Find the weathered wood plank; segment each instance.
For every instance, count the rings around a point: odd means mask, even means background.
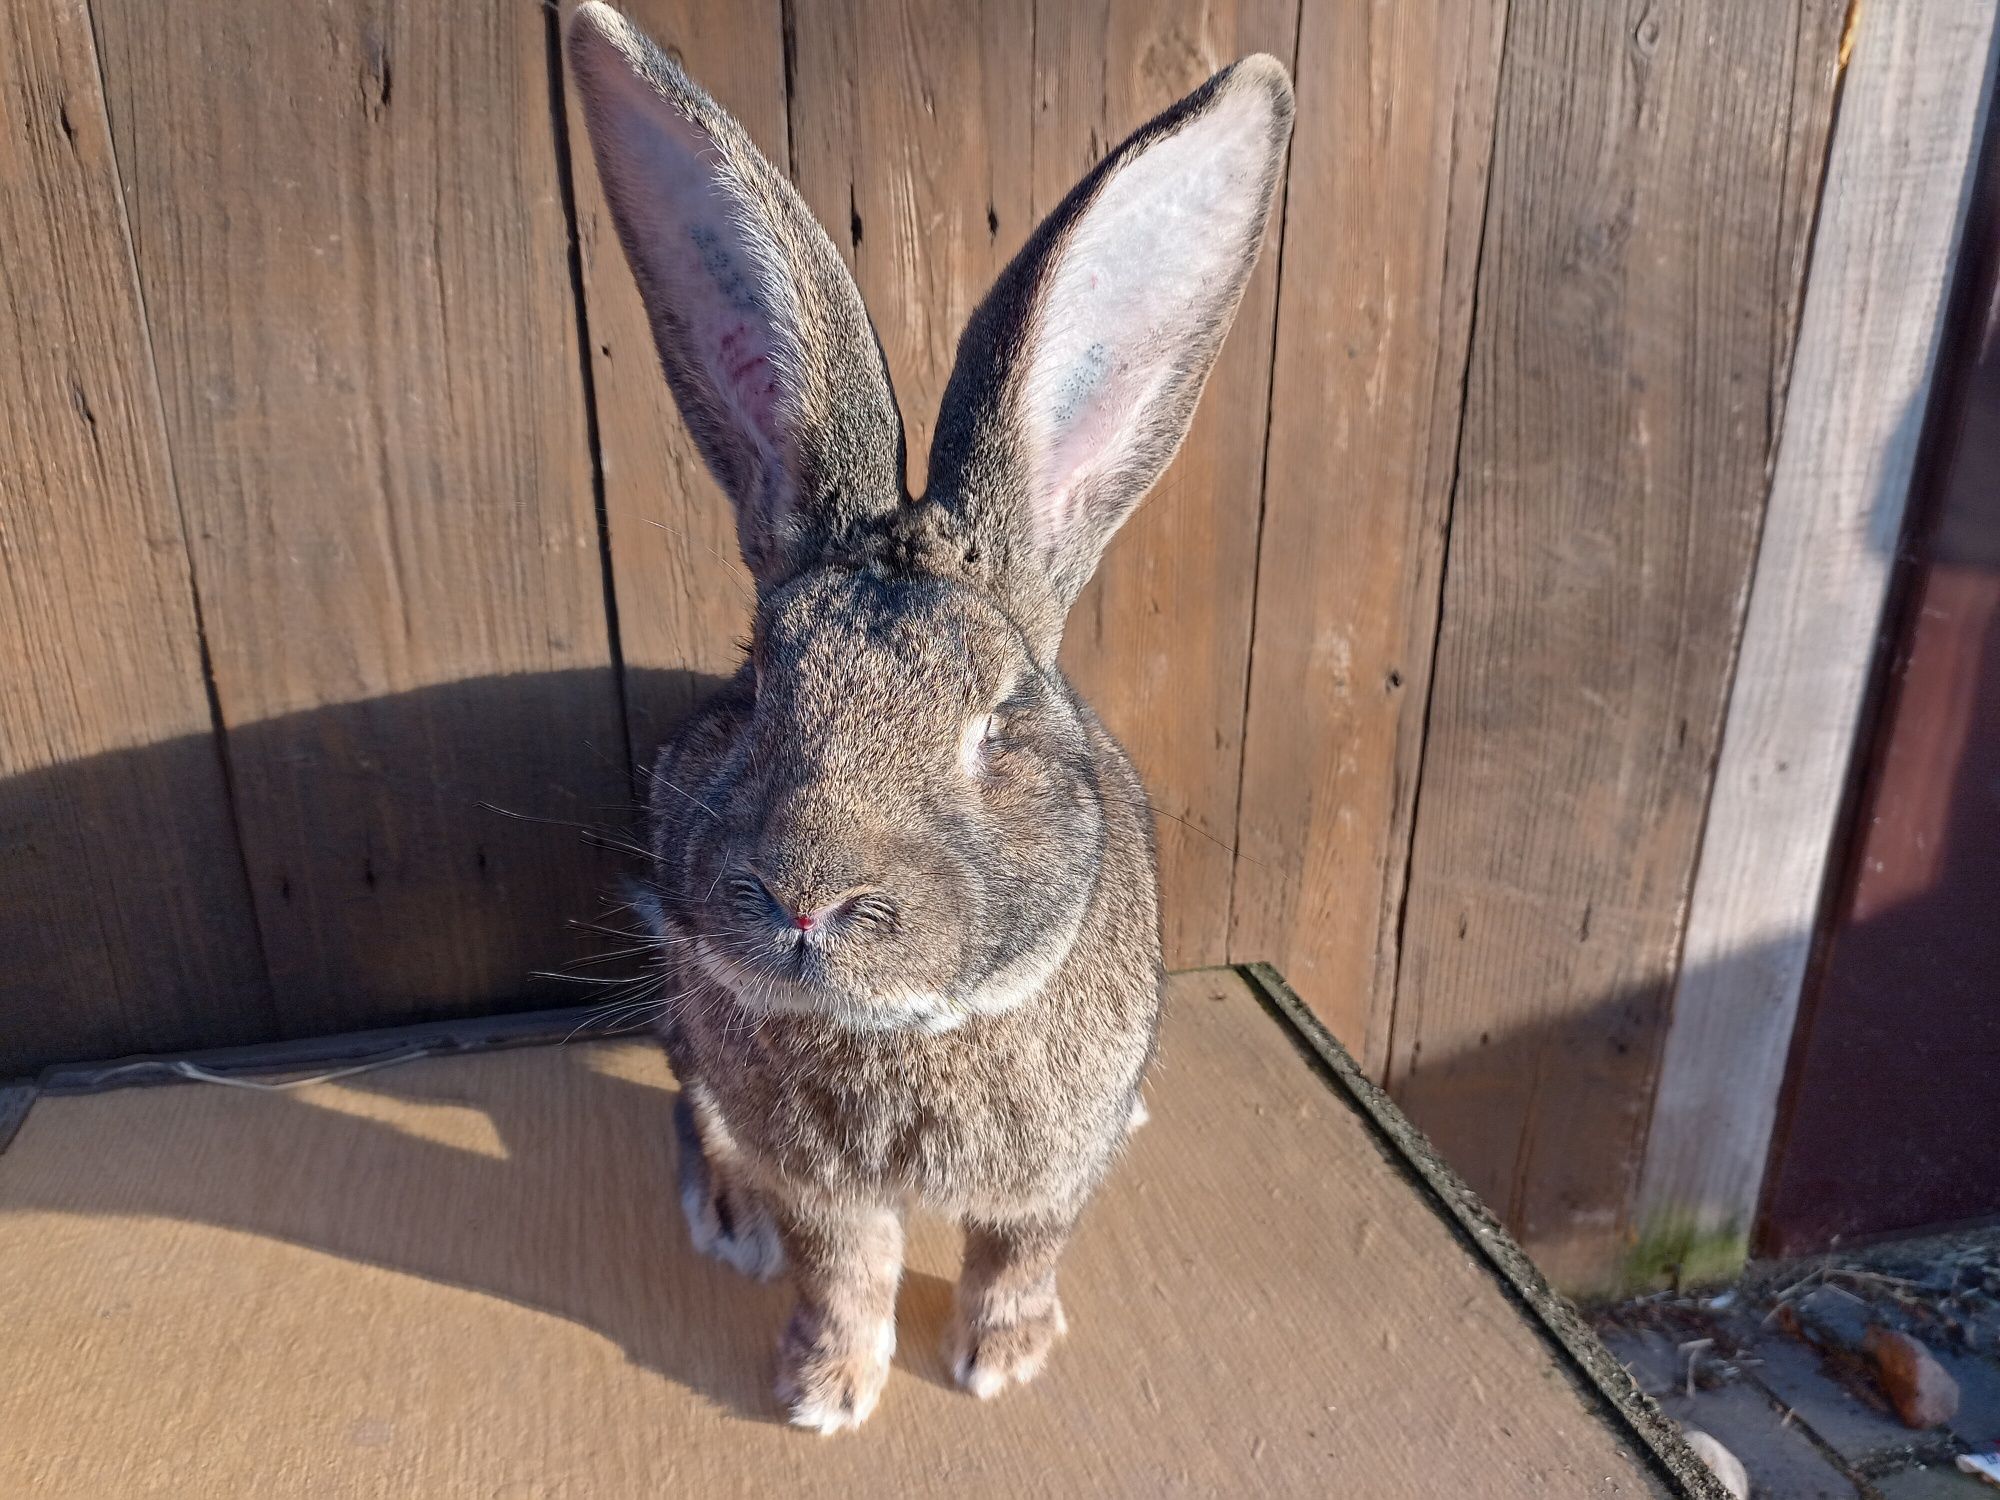
[[[5,956],[0,968],[0,1072],[29,1068],[51,1059],[260,1036],[274,1023],[203,681],[196,609],[86,9],[79,5],[22,5],[0,11],[0,244],[5,246],[5,291],[0,293],[0,894]]]
[[[308,15],[263,5],[161,7],[144,0],[103,0],[96,10],[110,106],[203,603],[254,897],[285,1029],[305,1032],[530,999],[528,971],[565,955],[561,916],[590,909],[607,867],[570,829],[502,820],[478,804],[585,822],[616,816],[629,795],[609,645],[550,91],[549,21],[539,7],[339,0]]]
[[[284,1094],[183,1086],[42,1099],[0,1164],[0,1315],[11,1349],[0,1375],[0,1488],[32,1494],[56,1471],[80,1494],[130,1494],[154,1473],[197,1495],[282,1493],[300,1472],[334,1493],[836,1496],[939,1493],[961,1496],[1341,1493],[1378,1500],[1706,1494],[1669,1483],[1633,1426],[1613,1415],[1347,1099],[1328,1086],[1234,973],[1175,978],[1164,1041],[1170,1066],[1150,1089],[1154,1112],[1090,1213],[1060,1272],[1071,1331],[1034,1384],[979,1403],[954,1388],[940,1351],[959,1245],[948,1227],[916,1217],[899,1303],[896,1363],[879,1408],[859,1436],[823,1442],[784,1427],[768,1388],[787,1290],[753,1283],[692,1251],[670,1186],[673,1084],[659,1049],[639,1042],[532,1048],[431,1061]],[[189,1360],[203,1340],[223,1342],[227,1359]],[[112,1290],[105,1266],[143,1266]]]
[[[1064,650],[1065,666],[1133,755],[1157,810],[1166,957],[1171,967],[1218,963],[1227,958],[1237,810],[1276,297],[1279,231],[1273,227],[1179,457],[1112,545],[1096,578],[1074,607]],[[1234,0],[1221,4],[1103,0],[1098,3],[1038,6],[1034,31],[1033,214],[1045,215],[1104,152],[1139,125],[1236,58],[1262,50],[1293,64],[1297,8],[1286,0]]]
[[[846,257],[881,337],[907,428],[911,482],[921,487],[937,410],[965,320],[1028,231],[1032,0],[835,0],[794,10],[791,116],[795,179],[804,199]]]
[[[1812,174],[1797,172],[1796,133],[1826,128],[1842,8],[1835,0],[1752,7],[1716,0],[1669,8],[1568,1],[1512,8],[1508,28],[1433,687],[1412,854],[1389,1076],[1396,1094],[1459,1170],[1505,1215],[1557,1281],[1579,1288],[1605,1280],[1622,1254],[1669,990],[1758,525],[1795,299],[1789,281]]]
[[[1989,107],[1996,22],[1993,0],[1904,0],[1903,4],[1862,6],[1827,177],[1788,407],[1693,899],[1640,1192],[1641,1223],[1652,1237],[1720,1237],[1741,1246],[1757,1204],[1821,892],[1931,385],[1946,299]]]
[[[1267,956],[1285,970],[1372,1075],[1380,1079],[1387,1062],[1401,905],[1421,747],[1499,67],[1505,0],[1465,5],[1360,0],[1304,8],[1276,354],[1230,946],[1238,960]]]
[[[638,767],[648,768],[663,738],[714,682],[736,669],[752,603],[751,585],[740,560],[729,506],[694,448],[662,377],[643,307],[610,221],[573,89],[567,91],[580,258],[586,295],[602,471],[633,758]],[[633,0],[621,7],[744,124],[761,149],[782,170],[789,168],[783,25],[777,0]]]

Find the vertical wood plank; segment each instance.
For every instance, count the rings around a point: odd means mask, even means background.
[[[1063,660],[1080,688],[1131,752],[1157,811],[1166,956],[1170,967],[1219,963],[1227,959],[1236,820],[1271,368],[1280,214],[1274,224],[1182,450],[1151,496],[1118,536],[1071,614]],[[1293,65],[1297,7],[1289,0],[1228,0],[1224,3],[1099,0],[1037,6],[1034,32],[1033,215],[1045,215],[1109,147],[1227,64],[1252,52],[1268,52]]]
[[[1299,48],[1298,105],[1285,236],[1230,946],[1234,959],[1274,961],[1378,1080],[1387,1064],[1400,914],[1424,721],[1506,8],[1505,0],[1471,5],[1348,0],[1304,7]]]
[[[1861,9],[1827,180],[1789,403],[1693,900],[1640,1195],[1641,1222],[1650,1235],[1725,1237],[1740,1250],[1757,1205],[1825,874],[1904,514],[1991,88],[1996,18],[1993,0],[1908,0]]]
[[[562,914],[591,910],[608,869],[573,830],[497,818],[481,801],[537,816],[593,822],[616,814],[629,795],[608,639],[550,91],[548,24],[541,7],[333,0],[306,11],[270,3],[162,7],[145,0],[104,0],[97,12],[110,109],[207,625],[252,888],[284,1027],[295,1033],[479,1008],[536,995],[527,972],[563,958]]]
[[[5,244],[5,291],[0,293],[0,906],[6,942],[0,984],[0,1074],[53,1060],[265,1036],[274,1022],[202,677],[197,620],[87,12],[81,5],[34,4],[0,10],[0,244]]]
[[[634,764],[648,767],[663,739],[715,681],[735,671],[754,596],[740,560],[730,510],[689,437],[661,373],[640,299],[609,217],[573,88],[568,90],[568,113],[580,256],[586,294],[600,451]],[[738,119],[779,170],[789,170],[783,24],[779,0],[630,0],[622,9]]]
[[[848,260],[881,337],[908,433],[910,474],[921,485],[937,409],[965,320],[1028,231],[1032,0],[833,0],[794,7],[791,135],[797,152],[792,171],[802,195]]]
[[[1794,132],[1826,130],[1842,7],[1836,0],[1749,7],[1718,0],[1673,7],[1551,0],[1510,11],[1432,698],[1414,837],[1390,1071],[1393,1090],[1469,1181],[1508,1217],[1558,1283],[1583,1288],[1610,1276],[1622,1251],[1680,931],[1762,504],[1796,296],[1786,282],[1804,215],[1787,206],[1817,183],[1795,170]]]

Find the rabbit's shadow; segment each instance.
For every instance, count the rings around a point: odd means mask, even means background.
[[[632,1362],[685,1386],[739,1419],[781,1421],[771,1390],[776,1339],[791,1299],[783,1280],[762,1286],[693,1250],[679,1206],[674,1174],[671,1088],[664,1068],[635,1067],[635,1041],[523,1049],[471,1058],[424,1061],[343,1081],[336,1094],[250,1094],[214,1089],[199,1101],[202,1137],[228,1140],[225,1173],[181,1131],[133,1132],[116,1152],[46,1163],[44,1171],[0,1173],[0,1209],[166,1217],[245,1231],[384,1269],[486,1294],[587,1327],[619,1345]],[[949,1385],[941,1345],[952,1289],[940,1276],[913,1270],[905,1274],[898,1305],[898,1370]],[[455,1122],[444,1139],[432,1124]],[[58,1144],[65,1159],[83,1146]]]

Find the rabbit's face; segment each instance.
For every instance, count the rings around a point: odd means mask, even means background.
[[[1086,727],[1065,682],[1036,663],[1025,637],[1004,612],[972,589],[946,579],[840,567],[809,571],[773,594],[759,613],[752,650],[756,705],[711,805],[716,817],[694,817],[685,891],[697,960],[754,1010],[820,1013],[860,1029],[945,1028],[1030,995],[1069,949],[1088,901],[1102,849],[1105,825]]]

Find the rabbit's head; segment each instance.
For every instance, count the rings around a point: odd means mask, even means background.
[[[1176,452],[1260,247],[1293,109],[1284,69],[1263,56],[1230,67],[1114,149],[1041,225],[970,320],[941,409],[925,497],[906,492],[902,427],[880,348],[847,269],[793,191],[726,114],[616,12],[593,2],[572,14],[567,46],[604,191],[650,318],[664,371],[692,435],[729,498],[757,594],[744,725],[702,787],[655,787],[655,800],[694,803],[668,914],[694,935],[696,958],[753,1006],[825,1013],[857,1026],[942,1026],[1031,994],[1072,944],[1097,881],[1113,801],[1089,719],[1055,664],[1064,616],[1111,537]]]

